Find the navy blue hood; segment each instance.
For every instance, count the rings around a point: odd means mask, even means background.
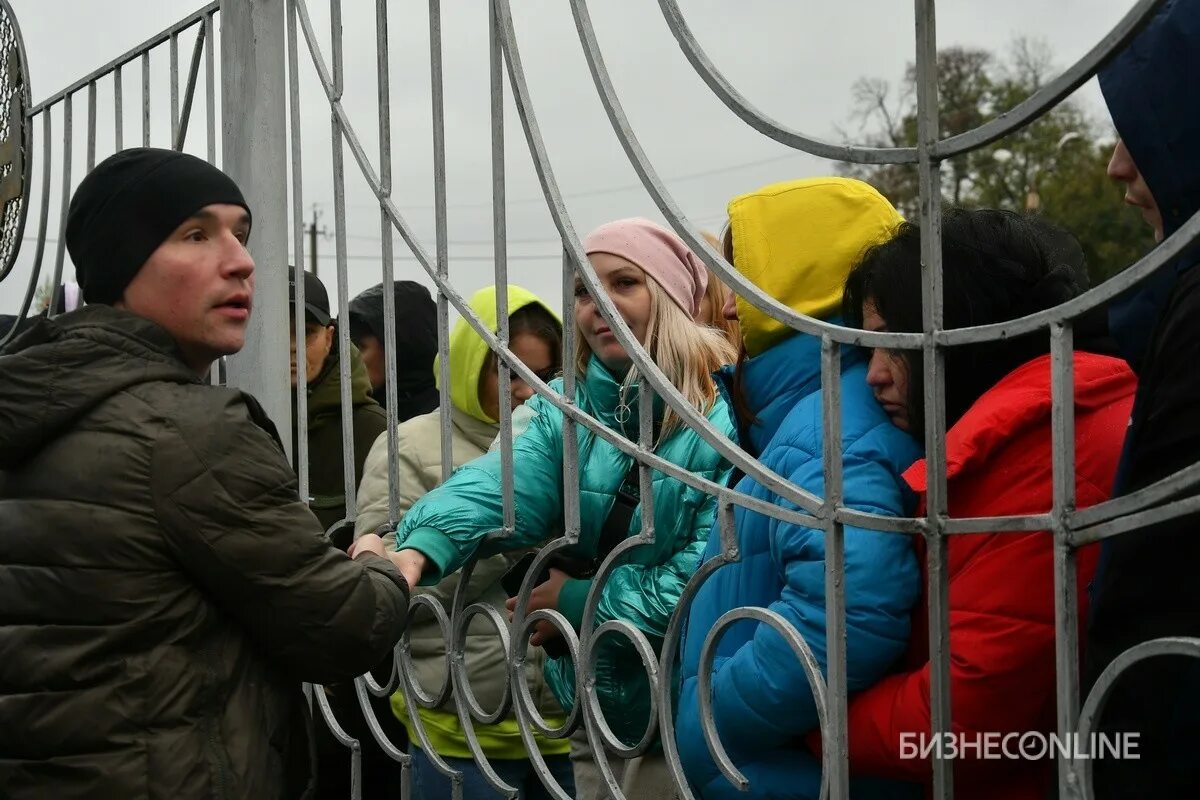
[[[1165,236],[1173,234],[1200,208],[1200,110],[1193,93],[1200,80],[1200,4],[1192,0],[1168,0],[1127,49],[1099,74],[1100,85],[1116,128],[1153,195],[1163,217]],[[1144,356],[1157,323],[1179,275],[1198,261],[1194,248],[1133,291],[1115,301],[1110,312],[1110,327],[1122,353],[1135,369]]]

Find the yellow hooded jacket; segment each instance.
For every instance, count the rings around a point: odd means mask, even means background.
[[[451,404],[452,469],[483,455],[499,432],[498,422],[487,415],[479,401],[480,379],[490,348],[465,320],[458,320],[448,342]],[[427,492],[441,483],[441,409],[402,422],[397,428],[397,480],[400,518]],[[503,650],[492,625],[480,616],[469,627],[465,651],[470,685],[485,710],[499,707],[507,675]],[[367,458],[358,496],[357,538],[388,522],[387,436],[378,437]],[[422,614],[410,632],[416,680],[428,691],[436,691],[444,679],[444,645],[439,628],[427,614]],[[419,717],[434,749],[444,757],[471,758],[451,697],[445,706],[433,710],[419,709]],[[471,578],[466,603],[487,602],[505,614],[506,594],[498,582],[520,553],[499,555],[480,560]],[[489,726],[474,726],[483,750],[491,758],[522,758],[527,756],[514,718]],[[563,710],[546,685],[543,675],[544,650],[530,647],[527,655],[526,678],[536,705],[553,727],[563,723]],[[494,333],[498,327],[495,286],[478,290],[469,300],[469,307]],[[414,590],[436,597],[449,613],[461,573],[455,573],[434,586]],[[555,313],[532,293],[515,285],[508,288],[509,314],[535,303]],[[414,742],[419,742],[401,693],[392,696],[393,709]],[[540,752],[548,756],[568,753],[569,740],[538,739]],[[394,529],[385,536],[386,547],[394,547]],[[440,364],[435,360],[433,369],[440,382]]]
[[[796,311],[820,320],[839,314],[843,288],[850,270],[865,250],[889,237],[903,218],[876,189],[859,180],[836,177],[819,177],[777,183],[735,198],[727,205],[733,244],[733,262],[738,271],[767,294]],[[755,357],[794,332],[788,325],[771,318],[738,296],[736,306],[748,357]]]

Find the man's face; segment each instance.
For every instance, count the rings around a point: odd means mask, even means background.
[[[310,384],[318,378],[332,349],[335,329],[332,325],[326,326],[306,317],[305,324],[305,381]],[[294,321],[289,320],[289,331],[291,362],[290,373],[291,386],[295,387],[297,380],[297,350]]]
[[[1164,225],[1160,210],[1144,178],[1138,169],[1131,155],[1122,140],[1118,140],[1106,172],[1109,177],[1125,185],[1126,191],[1124,199],[1126,203],[1140,208],[1145,221],[1152,227],[1156,241],[1161,242],[1164,237]]]
[[[199,374],[204,374],[217,357],[238,352],[244,345],[246,328],[252,308],[254,263],[245,246],[250,230],[250,216],[243,207],[230,204],[214,204],[202,208],[178,226],[153,252],[115,305],[157,323],[168,331],[176,341],[187,364]]]

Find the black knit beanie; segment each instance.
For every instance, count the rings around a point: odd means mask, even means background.
[[[231,204],[249,208],[237,184],[219,169],[196,157],[171,150],[151,148],[133,148],[119,152],[100,163],[81,181],[70,203],[66,225],[66,242],[86,303],[115,303],[153,252],[186,218],[210,204]]]

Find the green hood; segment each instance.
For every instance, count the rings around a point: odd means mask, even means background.
[[[491,418],[482,408],[479,398],[479,387],[482,371],[489,352],[487,344],[464,319],[459,319],[451,333],[449,343],[450,398],[454,406],[464,413],[478,420],[491,424],[497,424],[498,420]],[[498,327],[496,311],[496,286],[490,286],[479,290],[469,299],[468,306],[494,334]],[[532,304],[539,304],[559,320],[558,315],[530,291],[515,285],[509,285],[507,294],[509,315]],[[435,357],[433,370],[440,389],[440,372],[439,359]]]
[[[336,343],[317,378],[308,385],[307,412],[310,431],[329,420],[340,421],[340,385],[341,377],[338,345]],[[371,396],[372,388],[369,377],[358,350],[354,345],[350,344],[351,401],[353,407],[377,404]]]

